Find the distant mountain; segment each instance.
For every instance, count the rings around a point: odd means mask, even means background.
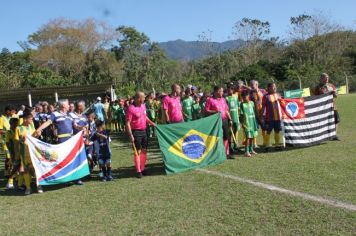
[[[164,42],[159,43],[159,45],[166,53],[169,58],[175,60],[185,60],[185,61],[201,59],[210,54],[214,54],[223,52],[229,50],[238,48],[242,46],[243,42],[242,40],[231,40],[219,43],[220,42],[214,42],[192,41],[185,41],[179,39],[179,40]]]

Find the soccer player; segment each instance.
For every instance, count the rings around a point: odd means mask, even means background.
[[[250,83],[250,100],[254,102],[256,111],[257,124],[261,127],[263,140],[263,146],[266,146],[266,132],[265,128],[263,124],[263,112],[262,107],[263,97],[265,96],[266,92],[264,89],[260,89],[259,86],[259,84],[257,80],[251,80]],[[254,138],[254,147],[257,148],[258,148],[257,142],[257,138]]]
[[[1,147],[3,151],[5,154],[5,176],[8,177],[10,173],[9,172],[9,167],[7,164],[10,160],[10,154],[6,144],[6,135],[8,130],[10,130],[10,124],[9,122],[11,118],[13,115],[13,108],[10,106],[6,106],[3,114],[0,118],[0,137]]]
[[[111,157],[111,152],[109,144],[110,144],[109,130],[107,130],[106,131],[104,122],[98,120],[95,122],[96,126],[96,131],[93,135],[92,137],[92,141],[97,141],[98,143],[98,149],[100,150],[97,150],[99,166],[102,172],[102,181],[109,181],[113,180],[112,174]]]
[[[145,93],[138,91],[135,96],[134,103],[130,105],[127,111],[126,120],[126,129],[132,143],[134,151],[134,161],[136,168],[138,178],[142,178],[143,175],[146,174],[145,169],[145,164],[147,157],[147,152],[148,140],[146,131],[147,123],[150,125],[155,126],[155,123],[150,120],[146,115],[146,107],[144,103],[145,99]]]
[[[192,114],[193,120],[196,120],[201,118],[202,116],[202,108],[200,102],[200,97],[198,94],[194,96],[194,104],[192,106]]]
[[[209,115],[217,113],[220,113],[221,115],[222,122],[223,136],[225,151],[228,158],[233,158],[230,154],[229,142],[230,138],[230,133],[229,128],[232,127],[232,120],[229,112],[229,108],[225,99],[223,96],[224,94],[224,89],[220,86],[215,86],[213,96],[208,98],[205,107],[205,112]]]
[[[235,140],[230,140],[229,141],[230,152],[236,151],[238,148],[237,144],[238,140],[238,136],[240,128],[239,115],[239,103],[238,96],[234,95],[234,89],[233,85],[229,85],[227,89],[228,93],[228,95],[226,98],[227,103],[228,103],[230,115],[232,120],[232,131],[235,137]],[[231,145],[231,141],[233,142],[233,145]]]
[[[94,155],[95,146],[93,141],[91,141],[93,136],[96,132],[95,115],[95,113],[94,112],[90,112],[88,115],[88,129],[86,135],[87,135],[85,144],[86,148],[86,151],[89,164],[90,171],[92,172],[92,171],[97,163],[97,157],[95,156]]]
[[[337,91],[335,86],[331,83],[329,83],[329,75],[326,73],[322,73],[320,77],[320,81],[319,85],[315,88],[314,94],[317,95],[327,94],[328,93],[332,93],[334,98],[334,117],[336,128],[337,126],[337,125],[340,121],[340,117],[336,107],[335,100],[337,97]],[[333,140],[340,141],[339,137],[337,135]]]
[[[93,105],[93,109],[95,113],[97,119],[103,121],[104,123],[105,113],[104,106],[102,102],[101,101],[101,97],[97,97],[97,102]]]
[[[7,132],[6,137],[6,145],[8,149],[10,155],[9,164],[8,162],[9,168],[9,175],[8,182],[6,186],[7,189],[14,189],[13,180],[19,168],[19,161],[16,157],[15,146],[15,140],[14,138],[17,126],[18,126],[19,120],[18,118],[11,118],[9,122],[10,124],[10,128]]]
[[[145,104],[146,106],[147,115],[150,120],[155,123],[156,123],[156,118],[155,105],[154,101],[155,97],[153,93],[151,93],[147,96],[147,100]],[[147,129],[147,133],[149,137],[152,137],[154,134],[154,127],[152,126],[148,126]]]
[[[119,102],[120,101],[116,100],[115,101],[111,107],[110,108],[111,115],[112,119],[112,123],[113,127],[117,133],[119,130],[119,116],[118,111],[120,108]]]
[[[122,133],[123,132],[125,131],[126,117],[125,101],[122,99],[121,98],[119,103],[120,107],[118,111],[119,125],[119,129]]]
[[[108,97],[106,97],[105,96],[103,105],[104,109],[104,121],[106,125],[106,128],[111,129],[111,118],[110,105],[110,101]]]
[[[185,92],[185,97],[184,97],[182,102],[183,106],[183,114],[185,122],[191,121],[193,120],[192,115],[192,110],[193,100],[191,96],[190,97],[191,91],[190,89],[186,89]]]
[[[250,158],[252,154],[257,154],[254,150],[253,140],[257,137],[258,132],[258,128],[255,113],[255,109],[254,102],[250,101],[249,96],[249,91],[246,90],[241,93],[242,102],[240,105],[240,114],[242,125],[245,135],[246,139],[245,146],[245,156]]]
[[[163,98],[163,107],[166,123],[178,123],[183,122],[183,115],[181,101],[180,92],[181,94],[181,89],[179,85],[175,84],[174,83],[171,87],[171,94]]]
[[[36,136],[36,131],[33,125],[33,115],[29,112],[25,110],[23,117],[23,124],[17,127],[15,131],[14,137],[15,143],[15,151],[19,157],[21,161],[20,168],[20,174],[23,175],[24,180],[26,189],[25,191],[25,195],[31,194],[31,173],[34,174],[34,171],[30,155],[26,138],[27,135],[31,135]],[[42,193],[43,191],[41,186],[37,186],[38,193]]]
[[[268,86],[268,92],[269,93],[264,96],[263,101],[262,108],[264,116],[264,121],[266,129],[267,134],[266,135],[266,148],[267,152],[270,146],[270,137],[272,130],[274,130],[274,134],[275,144],[276,146],[281,144],[280,138],[281,124],[281,109],[279,104],[279,100],[281,97],[277,92],[277,87],[275,83],[269,83]]]
[[[79,132],[84,128],[86,133],[88,126],[88,119],[86,115],[84,113],[86,107],[85,106],[85,102],[82,100],[81,100],[76,103],[76,110],[72,111],[74,112],[69,112],[68,115],[72,118],[76,128],[73,129],[73,134],[77,134]]]

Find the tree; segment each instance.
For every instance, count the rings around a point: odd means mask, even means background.
[[[235,35],[237,39],[242,39],[245,43],[245,58],[244,56],[245,65],[248,65],[257,61],[258,56],[257,53],[257,48],[262,45],[263,41],[270,32],[270,23],[267,21],[263,22],[263,21],[256,19],[244,18],[241,20],[236,22],[233,28],[233,35]]]
[[[31,58],[37,65],[49,68],[58,74],[73,81],[70,82],[81,84],[86,82],[87,77],[84,77],[84,71],[94,67],[88,63],[94,60],[92,57],[97,54],[96,52],[106,48],[113,40],[118,35],[115,31],[104,23],[92,19],[88,19],[80,21],[70,20],[61,18],[50,21],[28,37],[28,44],[34,46],[35,49],[31,55]],[[110,52],[107,52],[106,56],[110,56]]]

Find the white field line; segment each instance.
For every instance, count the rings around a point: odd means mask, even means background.
[[[356,211],[356,205],[340,201],[312,195],[307,193],[298,192],[282,188],[272,185],[263,183],[256,181],[243,178],[234,175],[226,174],[216,171],[209,170],[203,169],[197,169],[197,171],[204,173],[234,180],[244,183],[247,183],[255,186],[273,191],[282,193],[297,197],[303,198],[303,199],[321,203],[327,205],[339,208],[348,209],[346,210]]]

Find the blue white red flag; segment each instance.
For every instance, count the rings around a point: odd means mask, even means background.
[[[65,142],[57,145],[52,145],[41,141],[31,136],[27,136],[27,141],[32,162],[36,175],[36,180],[38,185],[51,185],[64,183],[76,180],[82,178],[90,174],[82,133],[80,132]]]

